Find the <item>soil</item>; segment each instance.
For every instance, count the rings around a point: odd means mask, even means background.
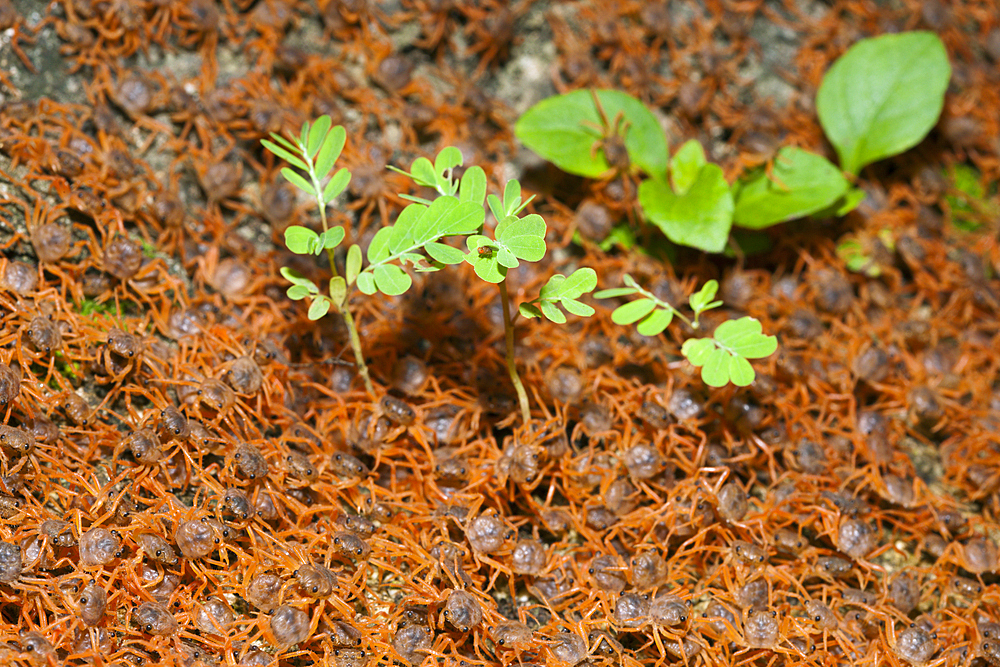
[[[1000,115],[1000,14],[992,0],[783,1],[497,0],[0,0],[0,658],[4,664],[560,665],[769,664],[982,664],[996,661],[1000,465],[998,368]],[[498,186],[518,177],[548,226],[546,259],[509,272],[514,304],[533,298],[550,275],[593,266],[603,288],[619,286],[624,273],[675,305],[708,279],[719,279],[724,307],[709,314],[706,327],[749,314],[780,340],[777,354],[756,362],[752,387],[710,389],[679,352],[688,331],[676,324],[656,338],[611,323],[612,302],[587,299],[597,313],[565,324],[518,320],[515,355],[533,413],[523,425],[506,372],[501,297],[465,266],[423,275],[404,297],[351,295],[350,303],[377,393],[370,397],[357,375],[342,318],[307,319],[305,303],[288,300],[279,268],[287,265],[325,285],[324,262],[288,253],[282,238],[288,224],[320,225],[315,204],[288,187],[259,139],[293,131],[324,113],[346,127],[351,186],[327,213],[351,243],[367,244],[419,191],[390,170],[454,144]],[[918,147],[862,171],[863,204],[843,219],[793,221],[765,232],[763,250],[738,258],[673,247],[643,221],[628,180],[589,181],[562,174],[517,143],[512,124],[530,105],[556,93],[587,87],[622,89],[649,104],[674,149],[694,137],[732,180],[791,143],[835,158],[815,118],[815,90],[831,62],[860,38],[912,29],[933,30],[945,41],[954,71],[941,121]],[[634,247],[600,245],[616,224],[638,238]],[[850,240],[870,259],[849,271],[842,247]]]

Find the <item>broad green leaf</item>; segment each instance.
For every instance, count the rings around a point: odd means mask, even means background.
[[[345,232],[343,227],[338,226],[336,227],[332,227],[322,234],[318,240],[318,245],[321,244],[320,249],[334,249],[342,242],[345,236]],[[321,254],[318,249],[316,255]]]
[[[414,237],[424,215],[429,209],[419,205],[409,205],[401,212],[391,230],[388,248],[390,256],[415,246]],[[432,207],[439,202],[447,202],[449,199],[439,198],[432,203]]]
[[[348,250],[346,259],[345,278],[348,285],[353,284],[356,280],[361,270],[362,262],[362,253],[360,247],[356,244],[352,244]]]
[[[308,172],[309,170],[308,164],[288,150],[268,140],[262,140],[262,144],[271,152],[278,157],[284,160],[293,166]]]
[[[763,358],[769,356],[777,350],[777,338],[773,336],[762,335],[762,324],[753,317],[744,317],[736,320],[728,320],[719,325],[713,335],[718,344],[745,358]]]
[[[524,145],[566,172],[595,179],[606,173],[610,168],[601,150],[597,127],[604,127],[607,134],[613,132],[616,119],[620,117],[628,126],[621,128],[630,161],[651,176],[666,178],[668,151],[665,135],[657,119],[642,102],[622,92],[610,90],[598,90],[597,94],[610,128],[606,127],[590,90],[582,89],[543,100],[523,114],[515,125],[515,134]]]
[[[699,141],[692,139],[683,144],[670,161],[670,181],[674,192],[680,195],[686,194],[697,178],[702,169],[707,163],[703,147]]]
[[[503,195],[503,205],[504,217],[512,215],[519,206],[521,202],[521,188],[518,180],[512,179],[506,183]]]
[[[382,264],[373,269],[375,283],[379,291],[388,296],[397,296],[406,292],[412,284],[412,279],[403,269],[393,264]]]
[[[307,152],[310,159],[315,158],[323,144],[332,123],[330,116],[324,115],[316,119],[309,128],[307,143]]]
[[[613,311],[612,316],[612,321],[619,325],[628,325],[639,321],[651,313],[656,308],[656,304],[653,300],[646,298],[642,298],[622,305]]]
[[[732,194],[720,167],[714,164],[707,164],[699,171],[698,175],[684,195],[675,194],[663,179],[650,179],[639,184],[638,197],[646,217],[662,231],[670,241],[712,253],[721,252],[725,247],[732,223],[734,206]]]
[[[339,310],[342,308],[347,296],[347,285],[346,281],[343,277],[337,276],[330,279],[329,286],[330,294],[330,298],[334,306]]]
[[[326,137],[320,150],[315,159],[316,171],[319,177],[323,177],[331,172],[333,165],[340,156],[346,141],[346,131],[343,126],[338,125],[332,129]]]
[[[284,178],[303,191],[312,196],[316,196],[316,192],[312,184],[298,173],[287,167],[283,167],[280,172]]]
[[[312,281],[291,269],[287,267],[280,267],[279,271],[284,278],[293,284],[305,286],[312,293],[318,293],[318,288]]]
[[[428,158],[419,157],[412,164],[410,174],[414,181],[420,185],[428,187],[436,188],[436,173],[433,165]]]
[[[433,259],[443,264],[451,265],[461,263],[465,257],[465,253],[458,249],[447,245],[435,242],[431,242],[424,247],[428,255]]]
[[[496,228],[497,241],[505,246],[518,258],[526,261],[535,262],[540,260],[544,257],[546,248],[544,238],[546,230],[546,226],[542,217],[536,214],[532,214],[519,219],[513,219],[507,224],[502,223]]]
[[[611,288],[599,291],[594,293],[594,297],[598,299],[606,299],[631,295],[637,293],[637,289],[632,287],[620,287],[618,288]]]
[[[390,254],[389,247],[389,241],[390,237],[393,232],[393,227],[383,227],[376,232],[371,241],[367,253],[367,257],[370,264],[380,262],[388,258]],[[405,213],[406,209],[402,212]]]
[[[757,170],[735,187],[736,195],[733,223],[744,228],[759,229],[806,216],[830,206],[846,193],[850,185],[838,168],[821,156],[792,146],[787,146],[780,150],[773,164],[773,173],[769,176],[764,169]]]
[[[297,301],[306,298],[311,292],[305,285],[296,284],[289,287],[286,291],[287,296],[291,299]]]
[[[560,324],[566,323],[566,318],[562,311],[557,308],[552,302],[543,300],[538,304],[544,316],[551,321]]]
[[[331,306],[331,302],[326,296],[316,296],[313,300],[308,310],[308,318],[314,321],[319,319],[326,315]]]
[[[858,42],[836,61],[824,77],[817,94],[816,106],[821,125],[838,153],[842,169],[855,175],[867,165],[911,148],[921,141],[936,123],[943,108],[944,96],[951,74],[947,52],[939,37],[929,31],[883,35]]]
[[[477,165],[475,165],[466,170],[460,182],[459,197],[460,201],[465,202],[470,202],[482,206],[486,195],[487,185],[487,181],[485,173],[483,169]]]
[[[286,246],[293,252],[300,255],[311,254],[319,243],[319,235],[314,231],[305,227],[297,225],[293,225],[286,228],[284,234]]]
[[[356,282],[358,289],[363,293],[367,295],[374,295],[377,291],[373,274],[369,271],[364,271],[358,274]]]
[[[337,171],[324,188],[323,193],[323,201],[329,203],[342,193],[349,183],[352,175],[346,168],[342,168]]]
[[[689,303],[692,310],[697,313],[706,310],[709,305],[716,296],[718,289],[718,282],[714,280],[709,280],[700,290],[689,297]]]
[[[522,317],[529,319],[537,318],[542,316],[542,312],[535,304],[523,303],[519,305],[519,311]]]
[[[669,325],[672,321],[674,313],[670,310],[656,309],[637,324],[637,330],[641,335],[648,336],[656,336],[663,332]]]
[[[565,310],[570,313],[582,317],[590,317],[597,311],[592,307],[570,298],[565,298],[560,301],[560,303]]]

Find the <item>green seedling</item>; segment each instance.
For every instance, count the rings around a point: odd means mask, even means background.
[[[764,335],[759,321],[751,317],[745,317],[735,320],[729,320],[720,324],[711,338],[687,339],[682,346],[682,354],[695,366],[701,366],[701,378],[708,386],[721,387],[730,382],[739,387],[749,386],[755,380],[755,373],[748,359],[766,358],[777,350],[777,340],[775,336]]]
[[[463,163],[460,150],[454,147],[444,148],[432,162],[425,157],[415,160],[409,172],[390,167],[437,193],[434,199],[403,195],[411,203],[403,209],[393,225],[377,230],[365,252],[356,243],[348,248],[343,275],[338,273],[333,253],[346,236],[342,227],[328,228],[325,206],[345,189],[351,177],[343,168],[332,175],[327,184],[323,185],[343,147],[346,135],[342,127],[331,128],[331,120],[325,116],[303,127],[301,137],[292,142],[272,134],[276,142],[264,141],[266,148],[307,174],[308,179],[288,167],[281,172],[291,182],[315,198],[321,213],[322,233],[300,226],[289,227],[284,237],[290,250],[299,254],[328,255],[332,276],[327,295],[314,282],[282,266],[281,273],[289,281],[288,296],[295,300],[310,299],[309,319],[321,319],[332,307],[342,314],[347,324],[358,367],[370,393],[374,393],[362,355],[357,331],[347,307],[349,290],[354,287],[366,295],[402,296],[413,284],[406,267],[418,272],[435,272],[447,265],[470,263],[479,277],[499,286],[504,312],[508,370],[518,395],[523,420],[531,420],[527,396],[514,362],[513,328],[506,285],[507,272],[521,261],[537,262],[545,256],[545,221],[537,214],[521,215],[530,200],[522,201],[520,184],[514,179],[506,184],[502,198],[487,194],[487,180],[483,168],[472,165],[458,180],[453,171]],[[591,269],[579,269],[570,276],[554,275],[535,300],[520,309],[526,318],[541,314],[556,322],[566,321],[557,304],[572,314],[587,316],[595,311],[576,299],[596,287],[596,273]],[[484,234],[485,203],[498,221],[492,237]],[[446,242],[447,237],[466,236],[467,252]]]
[[[718,166],[707,162],[700,144],[688,140],[667,163],[666,137],[652,113],[641,102],[618,91],[577,91],[540,101],[518,120],[514,133],[529,148],[571,174],[600,179],[614,172],[607,158],[608,137],[620,137],[631,164],[648,177],[638,187],[638,202],[645,219],[659,228],[671,242],[714,253],[725,252],[733,226],[758,231],[799,217],[841,217],[855,208],[864,196],[837,167],[821,156],[789,145],[781,149],[771,164],[745,174],[730,188]],[[839,157],[841,168],[853,178],[867,164],[901,153],[920,142],[937,121],[951,71],[943,44],[932,32],[914,32],[862,40],[831,66],[818,92],[817,105],[820,121]]]
[[[314,254],[318,256],[326,253],[331,274],[328,295],[323,294],[315,283],[286,267],[281,267],[280,272],[292,285],[286,293],[294,300],[310,299],[308,318],[318,320],[333,308],[343,317],[359,373],[369,394],[375,395],[352,314],[347,306],[346,291],[343,278],[339,276],[333,251],[346,236],[343,227],[329,227],[325,209],[349,185],[351,174],[346,169],[332,170],[346,143],[346,130],[341,126],[332,127],[330,116],[322,116],[312,123],[304,122],[300,135],[289,140],[275,133],[270,134],[274,141],[262,140],[262,144],[272,153],[292,166],[282,168],[281,173],[285,179],[315,199],[320,215],[322,232],[318,233],[304,226],[294,225],[285,229],[285,241],[288,249],[297,254]]]
[[[849,174],[856,175],[867,165],[902,152],[918,144],[935,125],[943,108],[944,96],[951,74],[947,53],[941,39],[929,31],[885,35],[860,41],[839,58],[825,75],[817,94],[816,105],[820,123],[838,155],[841,167]]]
[[[466,201],[478,208],[477,227],[466,239],[467,253],[442,243],[426,246],[433,264],[427,268],[434,270],[436,264],[469,263],[481,280],[498,285],[504,318],[507,369],[518,398],[523,422],[530,422],[530,410],[527,393],[517,371],[514,353],[514,328],[510,310],[507,283],[508,270],[518,268],[520,261],[539,262],[546,254],[545,234],[546,225],[542,217],[536,214],[521,215],[531,199],[523,200],[519,181],[511,180],[505,185],[501,198],[491,193],[485,200],[497,223],[492,236],[483,233],[483,204],[486,188],[485,173],[475,166],[467,170],[460,183],[452,179],[451,170],[461,164],[461,156],[457,149],[449,146],[440,153],[433,164],[424,157],[415,161],[410,172],[399,172],[409,175],[417,183],[434,189],[440,196],[432,202],[419,199],[412,206],[434,206],[447,199]],[[519,313],[528,319],[543,316],[556,323],[564,323],[567,319],[559,307],[574,315],[587,317],[595,312],[593,308],[578,301],[581,296],[592,291],[596,285],[597,277],[594,269],[580,268],[567,277],[559,273],[551,277],[536,299],[519,305]]]
[[[760,323],[753,318],[745,317],[738,320],[730,320],[718,326],[712,338],[687,339],[682,346],[682,353],[693,365],[702,367],[702,380],[710,386],[721,387],[730,382],[738,386],[747,386],[755,380],[755,372],[747,359],[765,357],[773,354],[777,346],[776,337],[763,335]],[[718,288],[718,281],[710,280],[697,292],[691,295],[687,301],[694,317],[689,318],[676,308],[639,286],[631,276],[626,275],[623,281],[626,286],[599,291],[593,296],[600,299],[633,296],[639,296],[612,311],[612,320],[617,324],[625,326],[635,324],[639,333],[646,336],[655,336],[665,331],[676,316],[693,329],[700,329],[699,316],[708,310],[719,307],[724,302],[715,299]]]

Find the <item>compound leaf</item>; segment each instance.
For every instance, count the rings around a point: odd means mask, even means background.
[[[497,242],[505,246],[518,258],[526,261],[535,262],[541,260],[544,256],[546,248],[544,238],[546,230],[545,222],[540,215],[533,214],[520,218],[508,218],[498,225],[496,231]]]

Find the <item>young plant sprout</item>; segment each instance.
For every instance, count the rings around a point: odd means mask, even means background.
[[[469,253],[438,243],[426,248],[434,263],[447,264],[469,263],[481,279],[498,285],[504,317],[507,368],[518,397],[523,423],[531,421],[528,397],[517,371],[514,355],[514,332],[506,281],[508,271],[519,266],[519,261],[538,262],[544,257],[546,250],[545,239],[546,225],[541,216],[536,214],[520,215],[532,198],[522,202],[520,183],[513,179],[505,185],[502,199],[492,194],[484,199],[498,222],[492,238],[482,233],[483,212],[482,207],[486,186],[485,174],[478,166],[468,169],[459,184],[451,180],[451,170],[462,163],[458,149],[449,146],[438,155],[433,165],[425,158],[416,159],[409,173],[395,170],[410,176],[418,184],[435,189],[440,196],[430,206],[458,195],[460,200],[475,202],[479,205],[479,229],[465,240]],[[596,287],[597,277],[594,269],[580,268],[567,277],[559,273],[551,277],[536,299],[518,306],[520,314],[529,319],[543,315],[555,323],[565,323],[566,317],[555,305],[560,304],[567,312],[584,317],[593,315],[594,309],[576,300]],[[428,202],[417,198],[409,197],[421,205]],[[434,265],[421,270],[437,270]]]
[[[347,325],[356,362],[369,394],[375,394],[364,360],[357,330],[347,304],[348,290],[355,285],[362,293],[398,296],[410,289],[413,280],[403,267],[409,264],[417,272],[434,272],[445,266],[468,262],[482,279],[499,285],[504,314],[507,367],[518,395],[523,421],[531,420],[527,394],[520,380],[514,360],[513,328],[506,285],[507,271],[523,261],[539,262],[545,255],[545,221],[538,214],[520,215],[529,202],[522,202],[520,184],[515,180],[506,183],[502,200],[493,194],[486,198],[487,181],[484,170],[476,165],[467,169],[460,180],[453,177],[454,169],[462,164],[461,152],[455,147],[444,148],[433,161],[419,157],[408,172],[389,167],[410,177],[418,184],[437,191],[434,201],[403,194],[411,203],[400,214],[394,224],[377,231],[367,248],[367,267],[360,247],[355,244],[348,248],[343,276],[337,272],[333,251],[346,237],[342,227],[328,227],[325,207],[347,187],[351,173],[341,168],[323,185],[344,145],[346,134],[341,126],[331,128],[331,118],[323,116],[312,124],[304,124],[300,138],[290,141],[272,133],[275,142],[262,141],[267,149],[309,175],[308,180],[290,167],[282,168],[283,177],[317,199],[323,231],[319,234],[303,226],[290,226],[285,233],[287,247],[298,254],[327,254],[331,271],[328,297],[310,280],[283,266],[280,273],[292,283],[287,295],[294,300],[310,298],[309,319],[321,319],[332,307],[342,314]],[[567,320],[556,304],[577,315],[590,316],[595,310],[575,300],[596,287],[596,273],[591,269],[579,269],[570,276],[555,275],[546,283],[537,299],[521,306],[521,313],[529,318],[541,315],[561,324]],[[483,234],[486,201],[498,222],[493,239]],[[441,241],[447,236],[467,236],[468,253]]]
[[[747,386],[755,380],[755,373],[748,360],[770,356],[777,350],[777,337],[764,335],[760,322],[750,316],[727,321],[717,327],[712,338],[687,339],[682,346],[682,354],[694,365],[702,368],[701,376],[706,385],[720,388],[730,382],[738,386]],[[714,299],[718,289],[718,281],[710,280],[697,292],[689,297],[689,305],[694,314],[693,320],[687,317],[674,307],[639,286],[631,276],[626,275],[624,279],[625,287],[608,289],[597,292],[594,296],[601,299],[637,295],[641,297],[617,307],[612,314],[612,320],[619,325],[637,324],[638,333],[647,336],[655,336],[663,332],[676,316],[694,329],[700,328],[699,317],[701,313],[722,305],[722,301]]]
[[[347,305],[345,279],[338,274],[333,251],[344,240],[345,232],[342,227],[329,227],[326,215],[326,206],[344,191],[351,179],[351,173],[344,168],[333,173],[334,164],[342,152],[346,139],[346,132],[342,125],[331,128],[332,119],[324,114],[312,124],[304,123],[299,137],[288,140],[275,133],[270,134],[274,141],[262,140],[262,144],[272,153],[308,175],[308,180],[289,166],[282,168],[281,173],[289,182],[315,198],[320,214],[322,233],[318,234],[309,228],[298,225],[289,226],[285,231],[286,246],[294,253],[320,255],[326,252],[332,276],[329,285],[330,296],[323,295],[315,283],[286,267],[281,267],[280,273],[293,284],[286,292],[292,300],[311,299],[308,314],[309,320],[319,320],[333,307],[344,319],[358,370],[369,394],[375,394],[361,348],[359,336],[351,313]],[[329,178],[324,187],[322,181]]]

